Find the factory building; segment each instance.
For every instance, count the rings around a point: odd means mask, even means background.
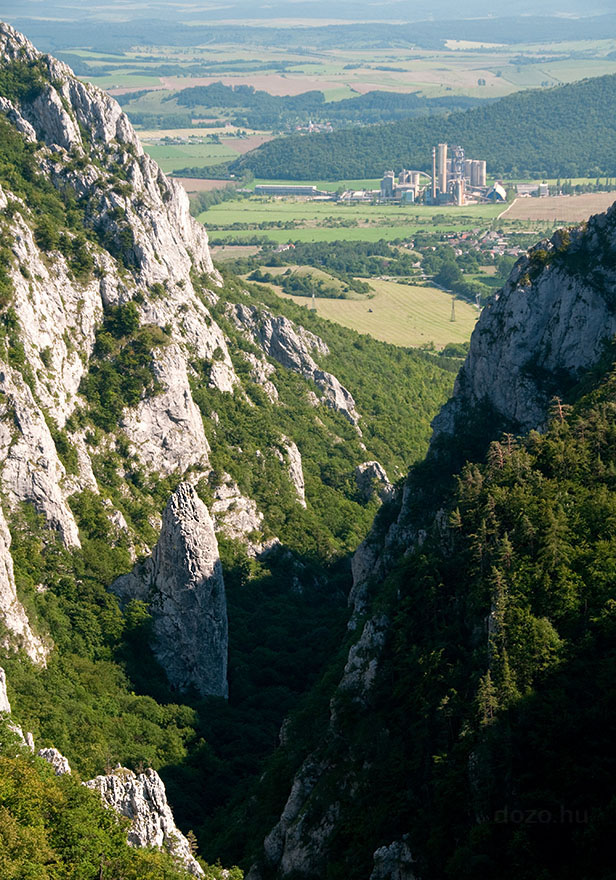
[[[406,169],[402,169],[398,175],[397,180],[393,170],[386,171],[381,181],[380,188],[380,198],[383,200],[399,200],[407,203],[415,201],[419,194],[420,190],[420,172]]]
[[[486,161],[466,158],[463,147],[458,145],[440,144],[432,149],[433,179],[431,198],[432,203],[464,205],[470,190],[480,190],[486,188]],[[435,159],[438,153],[438,165]]]
[[[395,183],[395,175],[393,170],[389,171],[386,171],[381,181],[380,190],[382,200],[383,199],[394,199]]]
[[[466,158],[463,146],[441,143],[432,147],[432,178],[429,187],[420,185],[420,172],[403,168],[398,174],[397,179],[393,170],[386,171],[380,185],[380,199],[385,200],[395,200],[405,202],[424,201],[434,205],[445,204],[465,205],[468,198],[475,200],[485,198],[487,192],[486,175],[486,161]]]
[[[254,191],[256,195],[292,196],[293,195],[298,196],[313,197],[329,194],[325,192],[318,190],[316,186],[302,185],[256,185]]]

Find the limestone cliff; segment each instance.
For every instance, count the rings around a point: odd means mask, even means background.
[[[136,530],[129,514],[130,503],[142,502],[141,487],[168,477],[171,488],[185,476],[195,485],[212,473],[210,441],[216,432],[195,403],[194,386],[206,377],[207,389],[247,400],[246,387],[259,384],[271,402],[277,403],[276,372],[281,363],[313,381],[323,403],[356,424],[359,419],[352,396],[331,373],[321,370],[312,355],[327,356],[327,345],[315,335],[281,317],[247,306],[226,306],[236,324],[256,345],[255,351],[233,350],[229,335],[212,315],[220,299],[221,279],[211,263],[206,230],[190,216],[187,194],[144,153],[138,138],[118,104],[100,89],[78,80],[66,65],[37,51],[25,37],[0,22],[0,65],[28,87],[0,97],[0,126],[27,145],[28,171],[43,192],[56,191],[55,215],[47,221],[25,186],[0,185],[0,247],[2,254],[0,305],[0,482],[9,523],[24,501],[33,505],[68,548],[80,548],[81,541],[72,497],[86,491],[99,495],[117,542],[127,539],[133,559],[151,553],[162,507],[148,512],[148,529]],[[148,378],[100,435],[88,383],[135,341],[113,331],[114,315],[128,306],[135,311],[130,333],[149,332],[148,351],[140,353]],[[260,537],[264,515],[228,474],[217,489],[211,510],[215,529],[245,544],[253,556],[270,546],[274,536]],[[277,451],[272,446],[263,452],[289,474],[301,506],[305,505],[301,459],[292,436]],[[5,591],[6,601],[0,608],[8,626],[40,660],[48,648],[38,647],[24,614]],[[116,457],[111,482],[124,484],[112,499],[108,480],[101,477],[100,456]],[[98,386],[95,394],[117,398],[117,391]],[[137,473],[137,491],[126,479],[127,473]],[[246,369],[238,378],[232,356]],[[10,566],[7,540],[1,553]]]
[[[304,328],[295,324],[284,316],[274,316],[268,310],[239,304],[229,311],[231,316],[239,328],[248,334],[271,357],[286,367],[312,380],[322,392],[321,403],[342,413],[352,424],[357,425],[359,418],[353,397],[334,375],[319,368],[312,356],[311,351],[324,356],[329,354],[329,349],[322,339]]]
[[[613,259],[616,242],[616,210],[614,206],[605,214],[597,215],[580,227],[557,231],[551,240],[540,242],[518,261],[504,287],[484,309],[472,337],[469,353],[458,375],[453,396],[434,421],[433,447],[447,436],[453,436],[481,405],[490,407],[502,424],[520,432],[540,427],[545,423],[549,400],[555,396],[562,396],[599,358],[616,331],[616,270]]]
[[[112,773],[98,776],[85,783],[87,787],[99,793],[105,805],[131,820],[128,841],[132,846],[161,848],[169,851],[189,873],[197,877],[201,877],[205,874],[193,856],[188,841],[177,827],[172,813],[167,801],[165,786],[156,771],[149,769],[142,773],[137,774],[126,768],[118,766]]]
[[[209,512],[190,484],[182,483],[170,499],[163,514],[160,537],[151,557],[112,585],[112,589],[124,600],[135,598],[147,601],[153,617],[154,629],[153,650],[173,686],[182,691],[193,685],[202,695],[228,696],[227,673],[228,629],[225,591],[217,541]]]

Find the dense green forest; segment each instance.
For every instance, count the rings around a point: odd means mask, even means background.
[[[427,171],[431,168],[431,147],[440,142],[463,145],[467,156],[486,159],[489,175],[569,177],[616,174],[616,74],[553,88],[516,93],[501,100],[443,118],[437,117],[418,119],[367,128],[308,135],[294,135],[268,142],[235,162],[233,168],[239,171],[248,168],[258,177],[277,179],[322,179],[367,178],[380,176],[388,168],[411,167]]]

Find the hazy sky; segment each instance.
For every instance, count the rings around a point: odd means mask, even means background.
[[[587,15],[614,12],[614,0],[543,0],[540,4],[535,0],[495,0],[487,5],[484,0],[465,0],[461,3],[454,0],[336,0],[224,0],[217,2],[194,2],[190,0],[105,0],[99,3],[80,0],[0,0],[0,17],[7,19],[44,18],[69,20],[95,18],[115,20],[149,17],[163,19],[191,21],[258,20],[262,22],[294,19],[303,23],[322,21],[376,20],[415,21],[430,19],[456,19],[474,17],[495,17],[519,15]]]

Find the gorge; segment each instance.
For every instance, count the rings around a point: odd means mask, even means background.
[[[236,877],[239,863],[251,880],[498,878],[607,878],[613,812],[615,495],[613,334],[616,330],[616,209],[539,243],[517,262],[505,286],[482,312],[464,364],[446,358],[386,346],[333,325],[215,269],[204,229],[190,216],[187,194],[148,157],[119,105],[6,25],[0,25],[0,600],[3,715],[2,753],[7,809],[0,819],[0,857],[18,876],[57,877],[151,877]],[[39,755],[14,730],[15,725],[32,732]],[[195,840],[208,865],[195,861]]]

